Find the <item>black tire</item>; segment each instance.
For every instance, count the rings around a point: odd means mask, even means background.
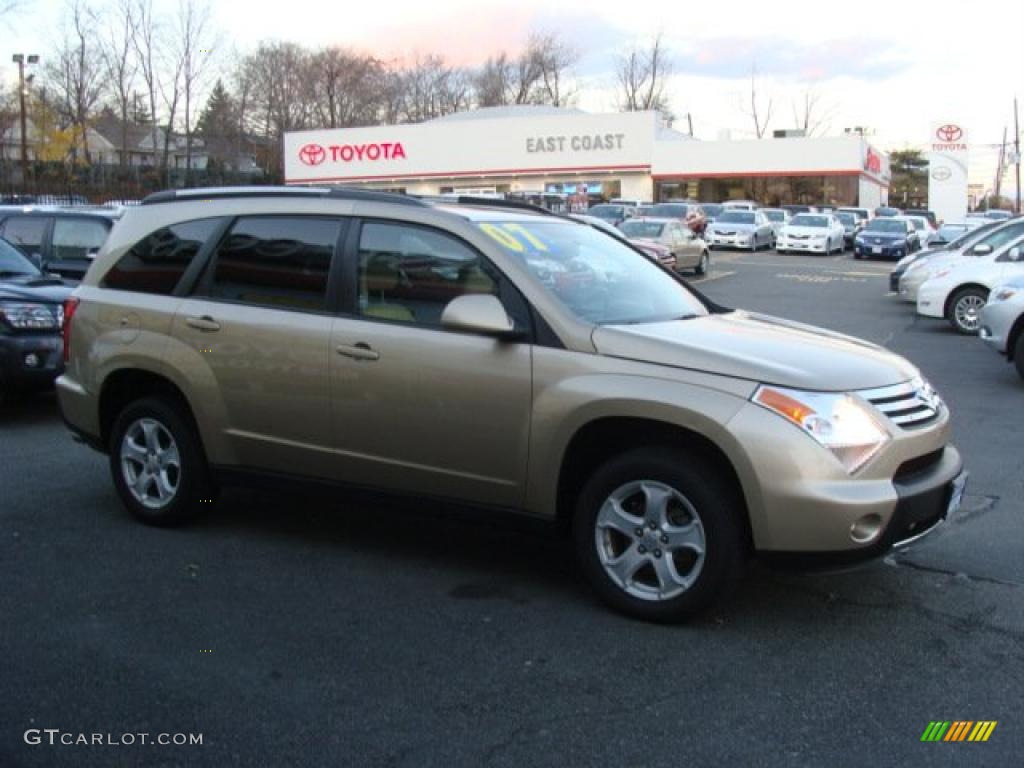
[[[741,518],[743,506],[739,489],[714,465],[682,452],[651,447],[632,450],[606,462],[593,473],[578,496],[573,523],[573,538],[576,554],[588,582],[600,598],[617,611],[642,620],[664,623],[676,623],[692,618],[727,591],[741,577],[745,560],[745,539]],[[642,525],[629,529],[635,539],[602,526],[609,533],[598,534],[598,517],[607,498],[638,481],[647,481],[673,490],[689,503],[699,522],[705,552],[699,566],[695,562],[687,573],[694,579],[687,587],[673,586],[684,591],[664,599],[638,596],[614,581],[602,562],[601,547],[610,546],[611,538],[620,539],[624,550],[615,557],[631,554],[645,562],[627,578],[632,589],[655,589],[640,582],[645,578],[660,581],[655,568],[656,563],[664,569],[671,562],[675,572],[679,573],[680,566],[674,554],[644,547],[649,536],[656,542],[662,532]],[[698,559],[692,550],[677,550],[685,558]],[[676,507],[692,522],[693,515],[682,507]],[[644,494],[634,490],[637,499]],[[656,515],[651,511],[648,520]]]
[[[210,478],[210,473],[201,442],[190,421],[178,405],[159,397],[147,397],[128,404],[116,418],[111,431],[109,447],[109,464],[114,484],[123,503],[134,516],[146,524],[163,527],[185,523],[210,506],[215,497],[216,489]],[[172,438],[179,458],[177,470],[165,469],[164,474],[176,482],[173,494],[158,509],[148,506],[135,496],[128,486],[127,471],[122,465],[122,448],[127,433],[144,419],[158,425]],[[126,459],[134,465],[142,463],[137,459]],[[154,478],[148,487],[153,488],[157,482]]]
[[[945,314],[948,322],[959,333],[965,335],[977,335],[980,324],[980,319],[974,319],[973,327],[960,310],[961,302],[969,302],[975,306],[975,315],[987,301],[989,291],[974,287],[968,287],[959,290],[948,301]]]
[[[1018,373],[1023,380],[1024,378],[1024,333],[1020,333],[1016,342],[1013,360]]]
[[[710,257],[709,251],[705,250],[702,255],[700,260],[694,270],[694,274],[698,276],[703,276],[707,274]]]

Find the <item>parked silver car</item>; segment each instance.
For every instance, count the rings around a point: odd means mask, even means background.
[[[1014,363],[1019,374],[1024,379],[1024,277],[1017,277],[995,287],[990,293],[988,301],[981,311],[979,336],[989,347],[1006,356],[1007,360]]]
[[[707,227],[705,239],[709,247],[730,247],[755,251],[761,247],[773,248],[775,244],[775,235],[771,224],[761,211],[732,210],[727,208]]]

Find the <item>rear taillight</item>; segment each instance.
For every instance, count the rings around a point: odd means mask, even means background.
[[[80,301],[77,297],[70,297],[65,300],[63,308],[64,310],[62,335],[63,335],[63,360],[66,365],[69,361],[70,355],[71,332],[72,320]]]

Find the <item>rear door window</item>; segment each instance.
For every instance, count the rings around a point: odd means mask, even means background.
[[[3,237],[18,247],[25,254],[35,257],[41,256],[47,227],[52,219],[47,216],[11,216],[3,224]]]
[[[336,218],[269,216],[240,218],[217,248],[207,289],[208,298],[286,309],[321,311],[326,309],[329,271],[343,223]]]
[[[57,218],[54,223],[50,258],[57,261],[72,260],[86,260],[94,256],[104,243],[111,227],[109,222],[96,219],[74,218]]]
[[[108,288],[166,295],[170,295],[205,242],[216,230],[223,219],[213,218],[180,223],[159,229],[138,242],[120,258],[103,279],[103,286]]]

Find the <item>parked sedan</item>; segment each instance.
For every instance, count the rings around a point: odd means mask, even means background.
[[[633,208],[629,206],[613,204],[601,204],[589,207],[586,211],[586,214],[606,221],[611,224],[616,226],[627,219],[633,216],[635,212]]]
[[[964,258],[938,271],[919,288],[917,300],[917,314],[928,317],[945,318],[957,332],[968,335],[978,334],[981,309],[987,303],[991,289],[1012,278],[1024,276],[1024,238],[987,255],[975,258]]]
[[[917,215],[906,215],[899,217],[911,222],[914,226],[918,236],[919,246],[918,250],[926,247],[930,244],[932,237],[936,234],[936,230],[930,223],[926,217]]]
[[[724,209],[723,205],[716,203],[699,203],[705,214],[708,224],[713,222],[720,216]]]
[[[1024,379],[1024,277],[1017,277],[999,285],[992,289],[987,303],[981,311],[979,336],[989,347],[1006,356],[1007,360],[1014,363],[1020,376]]]
[[[681,202],[664,202],[652,205],[650,211],[644,216],[658,218],[673,218],[683,222],[699,237],[705,233],[708,222],[707,218],[701,206],[697,204]]]
[[[706,244],[689,229],[685,223],[673,218],[635,218],[622,223],[619,227],[620,231],[635,245],[642,248],[646,245],[653,244],[668,249],[673,258],[672,269],[693,269],[696,274],[701,275],[706,273],[709,263],[709,253]]]
[[[835,216],[830,214],[797,214],[784,228],[777,244],[778,253],[797,252],[819,253],[827,255],[844,250],[844,227]]]
[[[0,401],[28,392],[51,386],[63,369],[62,347],[63,302],[71,293],[71,288],[58,278],[44,274],[10,243],[0,238]]]
[[[775,236],[770,222],[760,211],[724,210],[706,230],[706,239],[708,246],[728,247],[746,249],[754,251],[762,247],[772,248],[775,244]]]
[[[781,208],[762,208],[761,211],[769,221],[772,226],[776,241],[784,227],[790,220],[791,216],[789,212]]]
[[[900,283],[904,275],[912,268],[919,264],[923,264],[937,257],[963,250],[982,240],[988,233],[999,226],[1001,222],[990,222],[980,226],[974,223],[968,223],[960,225],[951,225],[950,236],[954,232],[956,227],[962,227],[961,233],[944,244],[938,243],[934,238],[927,248],[905,256],[898,261],[895,268],[890,274],[890,291],[900,293]],[[916,302],[916,289],[913,297],[900,295],[906,300]]]
[[[835,215],[844,228],[844,243],[846,247],[852,247],[856,236],[863,228],[864,224],[857,214],[851,211],[839,211]]]
[[[880,216],[869,222],[854,241],[854,256],[858,259],[874,256],[878,257],[899,259],[919,249],[919,240],[913,224],[908,219]]]

